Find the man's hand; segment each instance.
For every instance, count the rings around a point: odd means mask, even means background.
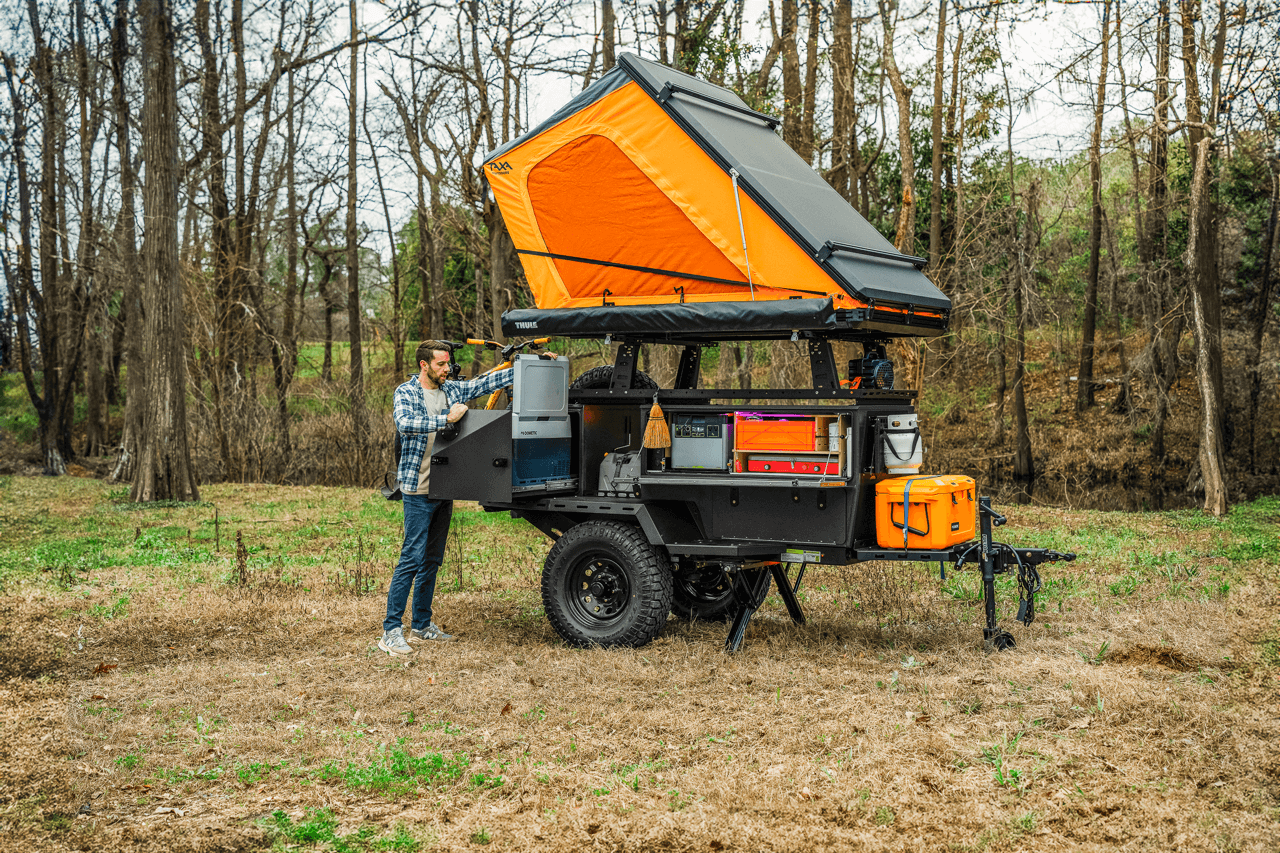
[[[455,423],[461,419],[468,411],[468,407],[462,403],[454,403],[447,414],[447,422],[451,423]]]
[[[560,357],[556,353],[548,351],[543,351],[540,355],[547,357],[554,360]]]

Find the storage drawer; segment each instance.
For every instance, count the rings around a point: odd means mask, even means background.
[[[879,548],[942,549],[974,538],[976,513],[975,482],[972,478],[960,475],[937,475],[926,477],[901,477],[882,480],[876,484],[876,538]]]
[[[735,417],[734,434],[734,448],[739,451],[810,452],[815,451],[815,420],[811,417],[778,417],[762,416],[744,417],[740,414]]]
[[[759,455],[747,456],[746,471],[760,473],[791,474],[815,474],[840,475],[840,462],[816,455],[805,457]]]

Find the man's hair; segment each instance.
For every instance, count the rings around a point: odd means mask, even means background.
[[[419,344],[416,350],[415,357],[415,364],[420,367],[422,361],[430,362],[434,353],[440,351],[448,353],[452,356],[452,348],[447,344],[438,340],[426,340]]]

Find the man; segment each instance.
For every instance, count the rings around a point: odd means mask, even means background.
[[[384,632],[377,646],[392,656],[412,654],[413,650],[407,641],[447,641],[455,639],[432,621],[432,605],[437,573],[443,560],[452,512],[452,502],[428,499],[431,454],[437,429],[461,419],[467,410],[466,401],[512,385],[513,370],[509,368],[466,381],[448,380],[452,348],[441,341],[429,340],[420,344],[415,355],[421,372],[397,388],[394,395],[393,417],[402,442],[398,478],[404,501],[404,537],[400,558],[389,587]],[[407,639],[402,628],[402,617],[412,589],[413,597],[411,624]]]

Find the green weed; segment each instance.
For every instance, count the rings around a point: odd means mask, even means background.
[[[128,606],[131,601],[127,595],[119,598],[114,604],[108,605],[95,605],[89,608],[88,615],[104,620],[108,620],[122,618],[127,615]]]
[[[404,794],[422,787],[441,787],[459,780],[465,775],[470,763],[468,756],[456,753],[446,758],[444,753],[430,752],[416,758],[405,752],[399,743],[393,748],[380,747],[377,756],[365,765],[349,762],[340,768],[334,761],[326,764],[318,774],[321,781],[340,781],[350,788],[376,793],[391,794]]]
[[[391,835],[379,837],[376,827],[362,826],[351,833],[342,836],[337,833],[338,821],[331,810],[325,808],[307,809],[302,820],[296,823],[285,812],[278,810],[262,822],[273,840],[289,845],[310,846],[324,845],[337,853],[416,853],[421,847],[421,843],[412,836],[404,826],[397,826]]]
[[[114,763],[119,767],[130,770],[136,768],[142,761],[144,753],[140,750],[127,753],[115,759]]]
[[[1002,787],[1020,788],[1026,782],[1024,772],[1016,768],[1008,767],[1005,762],[1007,757],[1017,753],[1018,745],[1022,737],[1022,733],[1018,733],[1009,739],[980,750],[982,760],[993,766],[993,777],[996,783]]]
[[[1101,665],[1104,661],[1109,648],[1109,643],[1105,641],[1101,643],[1096,651],[1092,653],[1077,650],[1077,654],[1087,663],[1095,665]]]
[[[1108,588],[1113,596],[1120,597],[1127,597],[1133,594],[1141,584],[1142,580],[1135,574],[1129,573],[1116,582],[1109,584]]]

